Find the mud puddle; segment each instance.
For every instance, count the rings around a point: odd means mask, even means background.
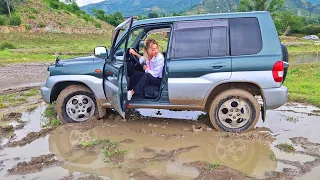
[[[41,179],[50,177],[54,179],[85,179],[85,177],[96,179],[204,179],[214,176],[221,179],[254,179],[250,177],[265,179],[291,179],[298,178],[315,179],[320,178],[317,172],[320,166],[320,141],[316,130],[311,130],[320,125],[319,116],[309,113],[318,113],[319,109],[299,104],[290,104],[274,111],[268,111],[266,123],[260,121],[256,130],[246,134],[233,134],[221,133],[209,128],[201,128],[208,126],[205,117],[200,121],[195,121],[202,112],[186,111],[171,111],[142,109],[138,111],[143,117],[124,122],[114,114],[104,119],[90,124],[90,128],[81,126],[89,126],[89,124],[72,124],[62,126],[34,139],[28,143],[14,148],[6,147],[0,151],[0,177],[7,179],[31,179],[36,178]],[[46,106],[42,105],[30,112],[22,112],[20,120],[26,123],[22,129],[12,131],[15,139],[4,138],[2,145],[21,140],[31,132],[41,132],[41,122],[47,120],[42,116]],[[50,154],[55,159],[45,159],[44,166],[40,166],[31,159]],[[275,146],[284,143],[291,144],[295,152],[287,153]],[[31,161],[31,168],[22,169],[22,173],[11,173],[22,165],[28,168]],[[15,120],[8,124],[15,127],[19,124]],[[298,121],[292,121],[295,117]]]

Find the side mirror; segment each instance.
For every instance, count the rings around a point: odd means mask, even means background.
[[[108,57],[108,49],[107,51],[106,47],[102,46],[99,46],[95,47],[94,51],[94,55],[97,57],[105,59],[109,58]]]

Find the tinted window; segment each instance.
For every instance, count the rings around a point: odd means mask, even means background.
[[[213,56],[221,56],[228,55],[228,41],[227,28],[225,27],[215,27],[212,29],[211,42],[211,51],[210,55]]]
[[[209,47],[210,37],[210,28],[194,28],[192,29],[186,29],[180,30],[175,32],[175,42],[174,57],[178,58],[187,57],[200,57],[209,56],[209,52],[210,46]]]
[[[231,44],[231,55],[245,55],[256,54],[260,52],[262,48],[262,44],[261,33],[259,25],[257,18],[235,18],[229,20],[230,24],[230,32],[231,38],[230,36]]]

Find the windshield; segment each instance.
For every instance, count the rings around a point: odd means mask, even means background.
[[[127,20],[123,22],[115,28],[114,32],[113,32],[111,40],[111,44],[113,45],[113,43],[118,41],[119,39],[120,36],[121,38],[122,33],[128,29],[130,25],[130,22],[131,18],[128,18]]]

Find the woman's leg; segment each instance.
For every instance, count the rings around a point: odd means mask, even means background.
[[[133,89],[134,93],[140,95],[144,92],[143,91],[144,87],[149,84],[149,81],[153,78],[154,78],[151,74],[147,73],[144,73],[140,80],[139,81]]]
[[[162,79],[160,78],[156,78],[152,77],[151,79],[150,77],[149,84],[155,86],[160,87]]]
[[[144,72],[134,71],[130,79],[129,86],[128,85],[128,90],[132,90],[136,85],[145,73]]]

